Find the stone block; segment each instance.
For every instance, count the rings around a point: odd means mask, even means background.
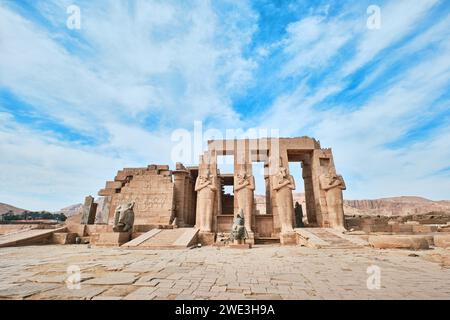
[[[120,181],[107,181],[106,183],[106,187],[104,188],[109,189],[118,189],[122,188],[122,182]]]
[[[198,241],[203,245],[213,245],[215,242],[215,233],[205,232],[200,232],[198,235]]]
[[[80,224],[93,224],[95,220],[95,216],[97,207],[97,205],[94,201],[94,198],[91,196],[86,196],[84,204],[82,210],[82,214]]]
[[[413,225],[402,224],[398,224],[396,225],[392,225],[392,232],[397,233],[412,233],[413,231]]]
[[[297,236],[295,232],[288,232],[284,233],[280,233],[280,244],[285,245],[296,245],[297,243]]]
[[[55,244],[74,244],[76,239],[77,235],[76,233],[53,233],[52,236],[52,243]]]
[[[369,236],[368,241],[371,246],[375,248],[384,249],[392,249],[396,248],[401,249],[411,249],[415,250],[424,249],[429,249],[429,244],[425,236],[409,235],[380,235],[378,236]]]
[[[86,232],[86,225],[82,224],[81,224],[76,227],[70,228],[71,230],[72,231],[78,235],[79,237],[83,237],[87,235]]]
[[[98,193],[99,196],[113,196],[111,195],[115,194],[115,189],[108,189],[104,188],[106,189],[101,189]]]
[[[97,203],[97,208],[95,218],[95,224],[107,224],[108,222],[109,215],[112,197],[110,196],[104,196],[99,199]]]
[[[416,233],[426,233],[437,232],[438,230],[438,226],[436,225],[413,225],[413,232]]]
[[[131,234],[127,232],[110,232],[106,233],[100,233],[98,239],[94,240],[93,244],[97,246],[119,246],[127,242],[131,239]]]
[[[434,245],[437,247],[449,248],[450,246],[450,234],[436,234],[438,235],[434,235],[433,239],[434,241]]]

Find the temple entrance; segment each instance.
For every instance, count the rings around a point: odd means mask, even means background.
[[[216,231],[226,233],[230,232],[233,221],[235,201],[234,192],[234,155],[227,155],[217,155],[217,162],[219,173],[219,183],[220,187],[218,191],[218,207],[216,219]]]
[[[304,227],[306,220],[307,222],[306,208],[306,204],[304,188],[304,182],[302,172],[303,171],[301,162],[289,162],[289,172],[293,177],[295,182],[296,188],[293,192],[294,221],[294,228]]]
[[[270,204],[270,192],[269,177],[266,173],[265,162],[252,161],[252,171],[255,181],[254,204],[254,209],[253,214],[254,218],[253,225],[253,230],[255,230],[255,241],[260,242],[261,239],[270,239],[273,235],[273,217]]]
[[[299,150],[287,150],[287,153],[290,171],[296,183],[296,189],[294,195],[294,208],[295,206],[295,201],[300,203],[303,216],[303,223],[308,226],[314,226],[317,222],[316,217],[315,200],[313,184],[311,163],[312,155],[311,151]],[[295,228],[299,221],[294,216]]]

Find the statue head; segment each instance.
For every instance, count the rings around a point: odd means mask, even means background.
[[[205,174],[201,174],[199,177],[200,181],[204,182],[205,181],[209,180],[210,176],[210,172],[209,168],[203,173]]]
[[[245,169],[242,168],[237,174],[238,181],[239,180],[245,180],[247,176],[247,174],[245,170]]]
[[[284,167],[280,165],[279,171],[279,175],[284,178],[288,176],[288,172],[287,168]]]

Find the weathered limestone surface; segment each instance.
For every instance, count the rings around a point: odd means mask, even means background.
[[[97,207],[97,205],[94,201],[94,198],[91,196],[86,196],[85,201],[82,209],[81,224],[93,224],[95,220],[95,216]]]
[[[369,236],[368,240],[369,244],[375,248],[384,249],[400,248],[405,249],[412,249],[416,250],[423,249],[428,249],[429,245],[427,240],[425,236],[407,235],[379,235],[375,236]]]
[[[97,204],[97,208],[95,218],[95,224],[107,224],[109,215],[112,196],[103,196],[98,199]]]
[[[440,247],[446,248],[450,248],[450,234],[437,234],[439,235],[434,235],[433,239],[434,243],[435,246]]]
[[[113,248],[89,248],[85,245],[47,246],[8,248],[0,248],[0,299],[205,299],[409,299],[450,299],[450,250],[438,247],[433,250],[417,251],[413,257],[408,249],[380,250],[367,247],[355,250],[351,249],[318,250],[297,246],[257,246],[250,250],[240,250],[225,248],[206,247],[190,250],[128,250]],[[81,272],[80,289],[69,289],[63,281],[67,275],[67,266],[79,265]],[[376,290],[368,290],[367,285],[368,276],[367,268],[375,264],[381,269],[381,288]]]

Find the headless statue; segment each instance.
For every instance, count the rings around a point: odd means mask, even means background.
[[[241,243],[246,241],[244,240],[248,238],[248,234],[245,225],[245,221],[244,214],[242,209],[241,208],[235,219],[232,228],[230,236],[230,239],[235,241],[236,242]]]
[[[304,227],[303,220],[303,210],[301,205],[297,202],[295,202],[295,207],[294,209],[295,213],[296,227]]]
[[[114,218],[113,232],[126,232],[131,231],[132,228],[134,223],[134,212],[133,210],[134,206],[134,202],[130,202],[128,203],[122,204],[117,207],[115,211]]]
[[[326,174],[321,175],[319,179],[321,187],[325,192],[326,196],[326,200],[328,211],[328,216],[331,227],[339,229],[345,229],[345,223],[343,207],[343,195],[342,191],[346,189],[345,183],[341,175],[334,174],[334,173],[329,172]]]

